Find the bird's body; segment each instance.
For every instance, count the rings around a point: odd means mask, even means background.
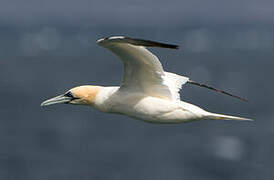
[[[147,96],[147,95],[140,93],[134,93],[121,90],[117,87],[102,87],[95,100],[94,107],[104,112],[123,114],[135,118],[143,120],[147,122],[156,123],[178,123],[198,119],[207,114],[206,112],[198,107],[191,104],[180,101],[171,101],[167,99],[160,97]]]
[[[121,114],[125,115],[148,122],[155,123],[178,123],[187,122],[195,120],[210,119],[243,120],[249,120],[249,119],[212,113],[206,111],[197,106],[180,100],[179,90],[184,83],[191,82],[189,78],[172,73],[164,71],[162,66],[157,57],[145,48],[145,46],[153,46],[167,48],[177,48],[177,46],[144,40],[128,38],[119,36],[109,38],[101,39],[97,41],[98,44],[110,50],[120,58],[124,64],[124,74],[121,86],[113,87],[107,87],[86,85],[73,88],[64,94],[48,100],[42,103],[42,105],[48,105],[58,103],[64,103],[88,105],[104,112]]]

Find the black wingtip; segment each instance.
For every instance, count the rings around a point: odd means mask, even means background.
[[[249,101],[245,98],[231,94],[225,91],[218,89],[215,88],[207,85],[203,84],[190,80],[189,79],[188,83],[196,85],[201,87],[205,87],[205,88],[213,90],[220,93],[225,94],[232,97],[239,99],[243,101],[247,102]]]
[[[179,49],[179,46],[178,45],[170,44],[163,43],[149,40],[141,39],[132,38],[128,37],[123,38],[129,43],[135,45],[143,46],[148,47],[159,47],[164,48],[175,49]]]
[[[112,37],[108,37],[97,40],[97,43],[108,42],[114,41],[113,42],[127,43],[138,46],[151,47],[169,48],[170,49],[179,49],[179,47],[178,45],[170,44],[163,43],[149,40],[133,38],[121,36],[110,36]]]

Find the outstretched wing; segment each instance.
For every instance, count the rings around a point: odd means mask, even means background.
[[[157,42],[139,39],[127,38],[129,37],[115,36],[117,37],[112,37],[98,40],[97,43],[102,46],[108,49],[118,56],[123,62],[124,66],[124,71],[121,89],[133,91],[137,92],[141,92],[150,96],[160,97],[172,100],[179,100],[179,90],[182,84],[187,82],[188,78],[171,73],[164,72],[163,68],[159,60],[155,55],[144,47],[156,47],[176,49],[179,47],[176,45],[166,44]]]

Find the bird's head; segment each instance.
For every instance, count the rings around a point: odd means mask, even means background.
[[[102,87],[98,86],[84,85],[85,86],[81,86],[73,88],[69,90],[65,93],[47,100],[41,103],[41,106],[45,106],[55,104],[61,103],[70,104],[89,105],[93,106],[95,102],[96,97],[100,91]]]

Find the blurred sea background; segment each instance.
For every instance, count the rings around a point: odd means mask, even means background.
[[[262,0],[240,0],[222,1],[216,0],[134,1],[118,0],[114,1],[62,0],[35,1],[31,0],[0,0],[0,7],[0,123],[0,179],[12,180],[109,179],[117,180],[124,179],[137,180],[141,179],[160,180],[170,179],[175,180],[187,179],[220,180],[245,180],[272,179],[274,175],[274,144],[273,140],[274,130],[273,94],[274,18],[274,1]],[[147,39],[179,45],[180,50],[158,49],[150,49],[158,56],[166,70],[187,76],[196,81],[208,84],[249,99],[248,103],[198,87],[186,85],[182,88],[181,98],[210,111],[252,118],[255,122],[223,121],[202,121],[173,125],[160,125],[141,122],[124,116],[101,113],[89,107],[62,105],[40,107],[41,101],[62,93],[75,86],[87,84],[110,86],[119,85],[122,74],[122,65],[112,53],[95,44],[97,39],[113,35],[119,35]]]

